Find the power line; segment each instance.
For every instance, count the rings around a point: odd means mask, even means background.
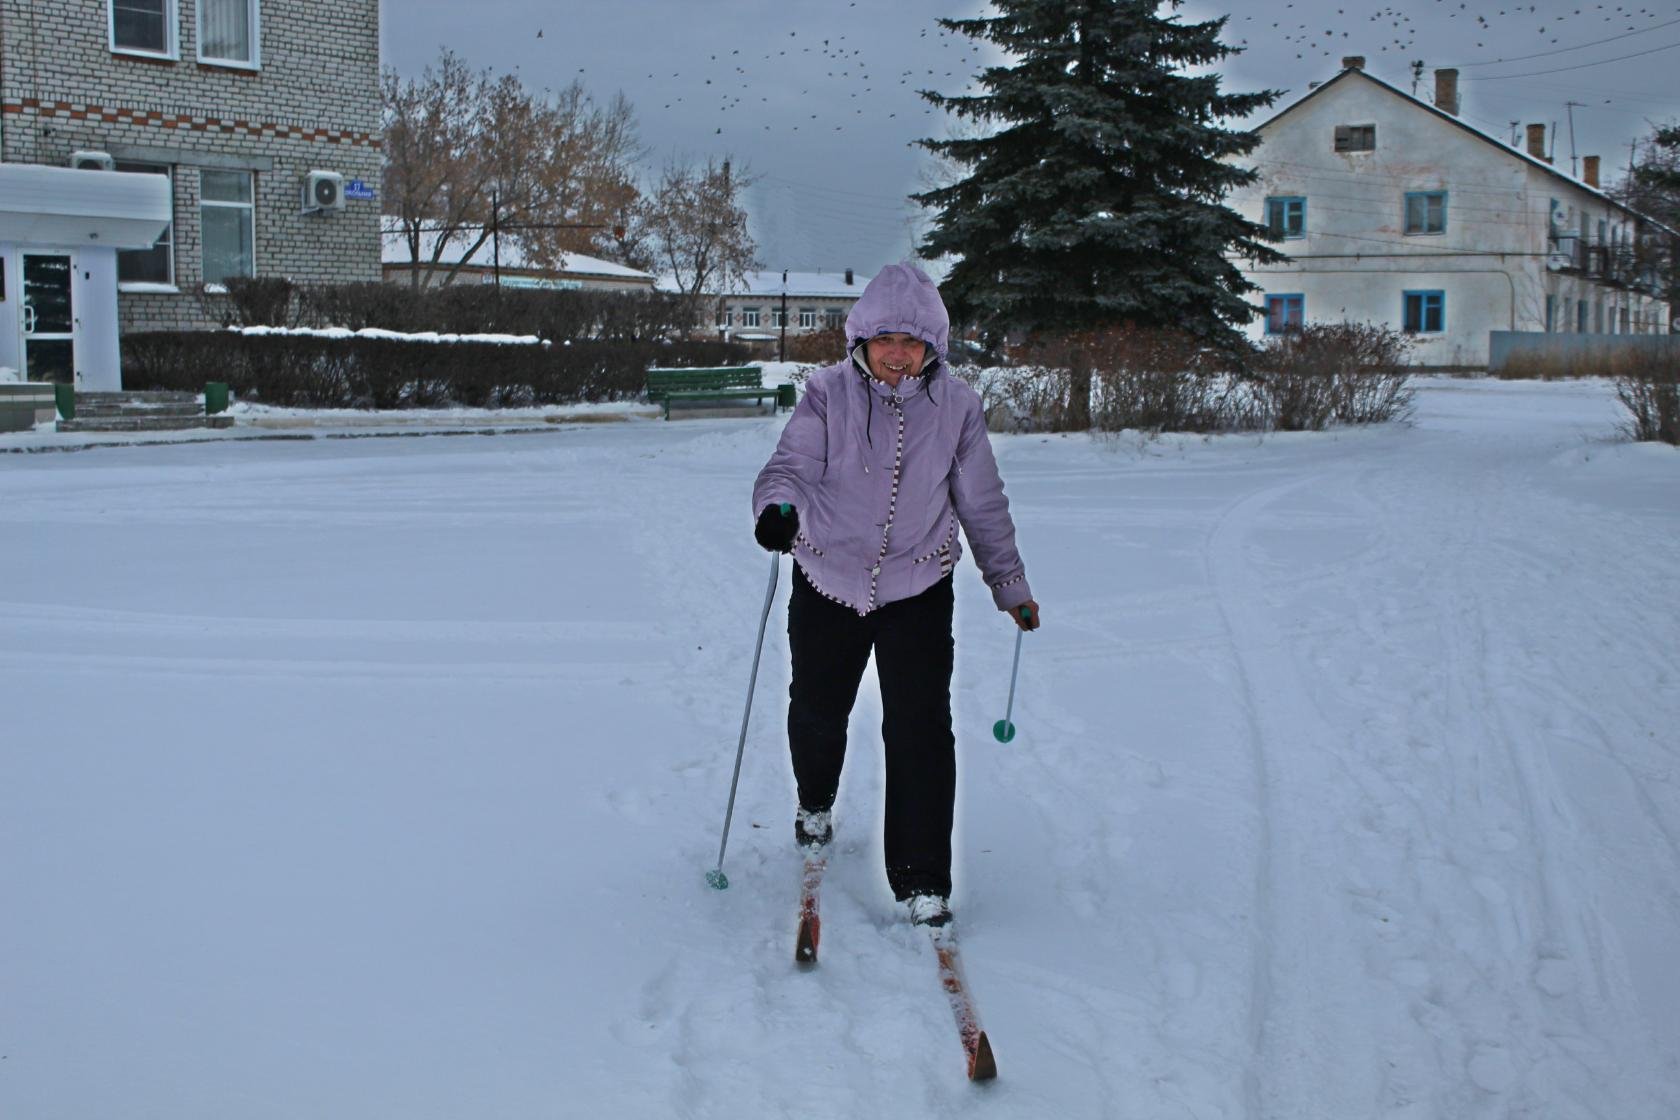
[[[1482,62],[1460,63],[1456,68],[1463,69],[1520,61],[1566,53],[1634,36],[1646,34],[1653,31],[1680,23],[1680,18],[1649,27],[1573,46],[1544,51],[1533,54],[1498,59]]]
[[[1545,71],[1506,75],[1496,75],[1477,78],[1467,78],[1462,80],[1480,82],[1543,76],[1575,70],[1595,67],[1670,50],[1680,47],[1680,41],[1647,50],[1588,63],[1557,68]]]

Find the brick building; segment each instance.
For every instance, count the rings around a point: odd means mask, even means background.
[[[118,310],[122,330],[200,327],[212,322],[203,295],[231,276],[284,276],[300,282],[376,281],[381,278],[378,188],[380,180],[378,0],[342,0],[328,5],[304,0],[0,0],[0,162],[160,173],[170,177],[171,223],[152,247],[117,254]]]

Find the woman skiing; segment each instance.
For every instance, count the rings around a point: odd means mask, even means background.
[[[886,759],[885,858],[888,882],[917,925],[942,926],[950,920],[951,844],[956,776],[950,697],[953,662],[953,569],[960,556],[959,523],[997,606],[1026,631],[1039,625],[977,393],[945,372],[949,318],[935,285],[919,268],[903,264],[888,266],[870,282],[847,318],[848,358],[815,374],[754,486],[755,538],[766,550],[792,553],[796,564],[788,616],[792,674],[787,730],[799,801],[795,839],[814,855],[832,840],[831,816],[845,755],[848,718],[870,653],[875,654],[884,710],[882,730]]]

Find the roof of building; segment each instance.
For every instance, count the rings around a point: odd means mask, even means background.
[[[791,298],[837,298],[857,299],[871,278],[854,274],[851,283],[847,283],[846,272],[808,271],[787,270],[785,292]],[[784,289],[784,272],[780,270],[755,270],[745,274],[742,282],[719,294],[737,297],[747,296],[780,297]],[[674,278],[667,273],[657,278],[656,289],[663,291],[680,291]]]
[[[654,281],[653,274],[616,263],[576,253],[562,253],[559,267],[554,269],[541,268],[528,260],[518,240],[510,235],[500,238],[499,267],[517,271],[541,271],[555,274],[631,280]],[[463,235],[446,241],[438,258],[439,264],[450,265],[460,263],[476,268],[491,268],[496,266],[497,249],[489,238],[471,254],[466,253],[471,244]],[[410,254],[406,237],[394,220],[388,217],[382,221],[382,263],[389,265],[406,265],[415,263]],[[420,251],[422,263],[430,260],[440,237],[440,232],[423,230],[420,235]]]
[[[169,182],[166,175],[78,169],[34,164],[0,163],[0,240],[36,244],[90,244],[119,249],[149,248],[169,223],[171,211]]]
[[[1594,196],[1615,207],[1671,234],[1677,232],[1656,219],[1624,204],[1602,190],[1564,173],[1546,160],[1537,158],[1472,125],[1459,117],[1367,73],[1362,67],[1344,67],[1334,78],[1315,87],[1303,96],[1255,127],[1254,131],[1260,132],[1315,98],[1352,76],[1362,79],[1494,146],[1507,155],[1523,161],[1550,175]]]

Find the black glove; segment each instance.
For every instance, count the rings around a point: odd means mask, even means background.
[[[790,553],[799,524],[796,510],[791,504],[767,506],[758,518],[754,531],[757,542],[768,551],[784,553]]]

